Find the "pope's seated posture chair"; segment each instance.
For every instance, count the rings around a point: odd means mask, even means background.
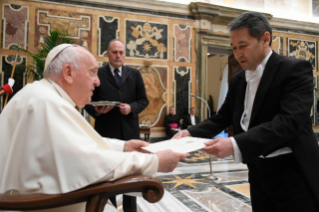
[[[86,187],[75,191],[63,194],[57,194],[53,195],[43,194],[14,195],[11,196],[7,195],[0,195],[0,210],[37,210],[55,208],[82,202],[87,202],[86,207],[86,212],[102,212],[110,196],[131,192],[141,192],[145,200],[151,203],[154,203],[158,201],[162,198],[164,192],[162,183],[156,178],[146,175],[134,175],[132,176],[125,177],[112,182],[105,182],[92,185]]]

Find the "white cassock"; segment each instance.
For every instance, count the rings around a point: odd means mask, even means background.
[[[123,152],[124,142],[119,140],[102,138],[81,115],[75,108],[75,104],[65,91],[58,85],[51,80],[43,79],[27,85],[13,97],[0,115],[1,140],[0,145],[0,193],[8,193],[12,190],[16,190],[22,194],[37,193],[54,194],[70,192],[98,182],[117,179],[131,174],[148,174],[155,177],[158,166],[157,156],[135,152]],[[85,204],[78,204],[65,211],[85,211]],[[63,211],[62,210],[47,210],[50,211]]]

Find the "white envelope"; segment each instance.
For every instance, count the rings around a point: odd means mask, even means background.
[[[166,140],[159,142],[150,144],[150,145],[146,147],[141,147],[144,149],[150,152],[155,153],[162,150],[170,149],[175,152],[184,153],[186,153],[198,150],[203,148],[207,146],[203,143],[213,139],[208,139],[193,137],[183,137],[185,138],[175,139]]]

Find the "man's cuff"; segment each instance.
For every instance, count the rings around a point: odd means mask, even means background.
[[[232,137],[230,137],[233,147],[234,152],[234,156],[233,154],[236,163],[241,163],[242,161],[242,155],[239,148],[238,147],[238,146],[234,138]]]

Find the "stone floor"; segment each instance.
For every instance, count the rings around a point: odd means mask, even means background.
[[[247,167],[243,164],[235,164],[232,158],[219,159],[212,157],[212,163],[213,175],[217,179],[206,179],[210,172],[209,165],[209,156],[202,152],[191,152],[186,159],[181,160],[177,168],[172,173],[158,173],[158,177],[162,182],[165,189],[165,193],[162,199],[158,203],[152,204],[148,203],[141,197],[137,197],[138,212],[207,212],[247,212],[252,211],[251,207],[249,189]],[[118,197],[118,201],[119,211],[122,211],[121,202],[121,197]]]

